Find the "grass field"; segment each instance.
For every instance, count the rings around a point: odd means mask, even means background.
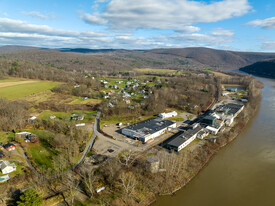
[[[31,155],[33,157],[34,161],[38,167],[43,168],[41,167],[51,168],[53,167],[52,163],[52,159],[56,154],[57,156],[57,151],[52,148],[47,142],[54,134],[50,132],[46,131],[31,131],[31,132],[36,134],[39,136],[40,142],[41,143],[32,144],[28,144],[27,150]]]
[[[9,99],[14,99],[24,97],[33,94],[42,92],[50,89],[61,83],[55,82],[45,81],[41,81],[39,82],[30,83],[24,84],[11,86],[3,87],[0,88],[0,97],[3,97]]]
[[[87,99],[85,100],[81,97],[74,97],[73,96],[74,100],[68,104],[87,104],[94,105],[99,104],[103,101],[102,100],[96,99]]]
[[[26,79],[20,78],[3,78],[5,79],[0,79],[0,83],[12,82],[25,81],[26,81]]]
[[[206,68],[203,70],[209,72],[213,73],[218,76],[222,76],[226,77],[227,76],[231,76],[226,74],[225,74],[221,72],[215,71],[208,68]]]
[[[144,68],[136,68],[132,70],[137,72],[144,73],[148,73],[159,74],[163,74],[168,73],[170,74],[175,73],[178,71],[176,70],[164,69],[160,69]]]
[[[0,131],[0,142],[5,143],[12,141],[14,138],[14,133],[8,132],[4,132]]]
[[[55,116],[60,119],[70,119],[72,115],[70,114],[72,113],[59,112],[55,112],[48,110],[44,110],[39,116],[39,118],[46,120],[50,118],[50,116],[54,115]]]

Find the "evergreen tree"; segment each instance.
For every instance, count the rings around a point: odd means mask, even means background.
[[[41,195],[37,193],[34,189],[31,188],[27,190],[20,195],[20,199],[21,200],[17,201],[17,205],[20,206],[37,206],[41,205],[43,201]]]

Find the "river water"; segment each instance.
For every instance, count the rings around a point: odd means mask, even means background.
[[[157,201],[153,206],[275,206],[275,80],[263,78],[257,78],[265,84],[265,88],[262,91],[262,99],[260,109],[244,130],[235,140],[220,150],[203,170],[185,187],[172,196],[165,196],[159,197]]]

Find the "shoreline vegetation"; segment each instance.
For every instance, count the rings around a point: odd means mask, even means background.
[[[238,137],[238,136],[247,125],[253,118],[256,114],[258,112],[261,100],[261,88],[252,88],[254,89],[249,91],[254,91],[253,97],[250,101],[246,106],[241,114],[237,119],[237,121],[233,129],[228,132],[229,133],[222,134],[217,138],[217,142],[218,146],[214,147],[210,145],[205,146],[212,149],[211,150],[206,159],[201,159],[201,163],[198,167],[193,169],[193,175],[187,179],[183,182],[171,188],[169,192],[160,193],[155,196],[155,200],[153,201],[149,204],[147,205],[150,205],[157,201],[158,196],[169,196],[173,195],[178,191],[184,188],[189,182],[193,180],[202,169],[206,167],[211,160],[219,151],[221,149],[226,146]],[[253,104],[250,103],[254,100]],[[199,146],[197,149],[200,150]]]

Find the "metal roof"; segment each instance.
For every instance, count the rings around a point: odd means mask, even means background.
[[[167,145],[169,145],[173,146],[178,147],[188,140],[190,138],[199,132],[203,129],[203,127],[199,125],[199,126],[195,127],[197,128],[186,130],[187,131],[182,131],[177,133],[170,138],[171,140],[172,141],[168,141]]]
[[[129,126],[122,129],[123,130],[131,130],[135,132],[139,133],[143,135],[152,134],[170,126],[174,124],[174,122],[169,120],[157,118],[151,118],[135,124]]]

